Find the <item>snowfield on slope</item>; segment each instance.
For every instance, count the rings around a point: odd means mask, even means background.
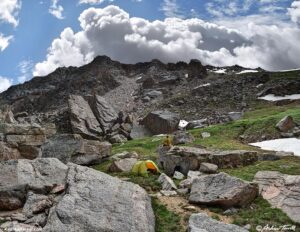
[[[266,100],[266,101],[270,101],[275,102],[273,101],[289,100],[296,100],[300,99],[300,94],[287,95],[283,96],[275,96],[274,94],[270,94],[262,97],[257,98],[259,99]]]
[[[254,146],[259,147],[264,150],[275,151],[293,152],[296,156],[300,156],[300,139],[294,138],[286,138],[284,139],[280,139],[270,140],[254,143],[250,143],[250,145]]]

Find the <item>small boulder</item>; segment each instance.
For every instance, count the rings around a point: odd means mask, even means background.
[[[207,138],[211,137],[211,134],[208,132],[202,132],[201,135],[202,138]]]
[[[203,162],[203,163],[200,164],[200,166],[199,171],[205,173],[209,174],[213,174],[217,172],[218,168],[218,166],[214,164],[208,163]]]
[[[207,126],[207,119],[202,119],[198,120],[190,121],[186,127],[187,130],[199,128],[203,128],[203,127]]]
[[[225,173],[220,173],[218,174],[206,175],[198,177],[194,180],[192,184],[191,193],[189,198],[189,202],[192,203],[208,205],[218,205],[224,207],[228,207],[238,206],[242,207],[247,205],[255,199],[258,194],[258,188],[257,184],[246,182],[240,179],[231,176]]]
[[[187,173],[187,177],[193,179],[203,175],[203,173],[199,171],[190,171]]]
[[[224,223],[211,218],[207,215],[203,213],[199,213],[197,214],[193,214],[190,216],[189,223],[188,232],[248,232],[248,230],[239,226],[231,224],[226,224]]]
[[[136,152],[132,151],[134,152],[123,151],[125,152],[114,154],[116,155],[111,156],[111,160],[116,160],[128,158],[133,158],[138,159],[139,157],[139,156]]]
[[[153,134],[168,134],[172,133],[177,130],[180,119],[179,115],[165,110],[166,111],[155,111],[150,113],[142,120],[142,124],[146,126]]]
[[[235,121],[240,120],[243,116],[243,112],[230,112],[229,111],[228,116],[231,121]]]
[[[161,190],[160,193],[164,196],[168,197],[177,196],[178,195],[176,191],[172,190]]]
[[[123,158],[125,159],[116,160],[110,165],[109,170],[111,172],[130,172],[135,163],[138,161],[136,158]]]
[[[285,116],[284,118],[279,121],[276,125],[276,128],[282,132],[287,132],[291,130],[295,127],[295,123],[292,117],[290,116]]]
[[[181,173],[177,171],[175,171],[173,177],[175,179],[180,180],[184,179],[185,176]]]
[[[158,181],[162,186],[162,189],[165,190],[176,190],[177,188],[175,184],[171,178],[166,175],[166,174],[163,173],[159,176]]]

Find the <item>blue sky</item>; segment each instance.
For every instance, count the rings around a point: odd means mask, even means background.
[[[21,83],[32,78],[33,73],[37,75],[45,75],[61,66],[79,66],[89,62],[97,55],[107,55],[122,62],[131,63],[158,58],[165,62],[183,60],[187,61],[192,58],[198,58],[204,63],[222,66],[236,64],[252,67],[260,66],[270,70],[296,68],[300,67],[297,57],[300,52],[297,44],[300,34],[299,26],[300,18],[300,1],[280,0],[215,0],[209,1],[199,0],[67,0],[0,0],[0,93],[12,84]],[[258,55],[249,59],[254,53]],[[171,16],[172,20],[165,20]]]

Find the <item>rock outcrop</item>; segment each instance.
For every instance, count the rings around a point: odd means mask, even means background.
[[[28,160],[24,159],[4,161],[0,162],[0,210],[12,210],[17,209],[23,207],[27,196],[27,192],[30,191],[40,193],[47,193],[51,191],[53,187],[57,185],[64,184],[68,168],[67,166],[62,163],[57,159],[43,159],[39,158],[34,160]]]
[[[263,198],[265,199],[274,207],[282,209],[294,222],[300,223],[300,175],[289,175],[283,174],[279,172],[273,171],[260,171],[256,173],[254,178],[254,182],[258,183],[259,187],[259,191]]]
[[[142,124],[146,126],[153,134],[168,134],[172,133],[178,129],[178,126],[180,119],[179,115],[168,111],[155,111],[150,113],[142,120]]]
[[[179,171],[186,175],[189,170],[195,171],[199,170],[201,162],[211,163],[216,165],[220,168],[232,168],[236,167],[249,165],[255,163],[258,159],[257,152],[253,151],[223,151],[219,152],[200,148],[192,147],[183,147],[175,146],[167,151],[161,148],[158,149],[159,156],[158,159],[158,163],[160,167],[164,169],[167,175],[172,176],[175,171]]]
[[[51,158],[41,158],[33,160],[19,160],[0,162],[0,210],[12,210],[23,208],[21,213],[16,213],[12,212],[10,218],[16,221],[3,223],[1,226],[4,230],[15,231],[23,230],[51,232],[52,231],[84,231],[88,232],[101,231],[110,231],[114,232],[123,231],[136,231],[155,232],[155,219],[151,204],[151,200],[146,191],[137,185],[127,182],[121,180],[87,167],[80,166],[72,163],[66,165],[57,159]]]
[[[258,188],[257,184],[246,182],[242,180],[235,177],[230,176],[225,173],[218,173],[220,174],[205,175],[198,177],[193,180],[191,191],[189,199],[189,202],[198,204],[209,205],[216,205],[228,208],[235,206],[240,207],[246,206],[254,200],[258,194]]]
[[[51,132],[48,131],[43,127],[37,124],[3,123],[1,123],[0,126],[0,160],[20,159],[21,158],[32,159],[36,158],[40,156],[40,149],[41,145],[45,142],[47,137],[52,135],[53,131]]]
[[[94,96],[88,96],[84,97],[79,95],[70,95],[68,102],[69,102],[69,108],[70,122],[73,134],[80,134],[83,138],[87,139],[98,140],[109,140],[114,143],[122,142],[128,140],[126,139],[131,139],[130,135],[132,128],[132,120],[127,120],[130,115],[125,115],[120,111],[118,115],[114,108],[102,97],[96,95]]]
[[[83,139],[80,135],[72,134],[58,134],[58,135],[51,137],[47,142],[43,144],[42,148],[42,158],[56,158],[65,163],[72,162],[76,164],[83,165],[99,164],[103,159],[107,158],[111,155],[111,151],[112,145],[107,142],[102,142],[95,140],[89,140]]]
[[[90,107],[88,103],[82,96],[76,95],[70,95],[69,102],[70,118],[70,122],[72,127],[73,133],[82,135],[82,136],[86,138],[99,139],[103,133],[101,126]]]
[[[88,232],[101,231],[110,231],[114,232],[121,231],[137,231],[154,232],[155,225],[155,221],[150,198],[145,191],[137,185],[127,182],[122,181],[118,179],[97,171],[84,167],[70,164],[66,184],[68,187],[65,194],[55,207],[51,208],[47,223],[43,230],[44,232],[65,231],[84,231]]]
[[[233,224],[226,224],[211,218],[207,215],[203,213],[200,213],[196,214],[192,214],[189,219],[189,223],[188,232],[248,232],[248,230]]]

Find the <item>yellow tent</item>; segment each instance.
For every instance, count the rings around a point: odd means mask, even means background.
[[[152,172],[158,173],[160,172],[157,166],[154,162],[150,160],[145,160],[147,161],[140,161],[136,162],[132,169],[132,173],[143,176],[148,176],[148,170]]]

